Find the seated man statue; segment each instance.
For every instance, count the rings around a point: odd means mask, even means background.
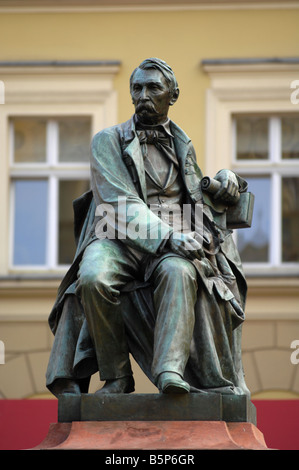
[[[240,193],[247,190],[246,182],[230,170],[220,170],[215,177],[219,185],[218,191],[212,197],[201,188],[202,173],[197,165],[194,148],[189,138],[168,116],[169,107],[175,104],[179,96],[179,90],[173,70],[163,60],[152,58],[143,61],[133,72],[130,79],[130,91],[135,111],[133,117],[126,122],[101,131],[93,138],[91,149],[91,190],[74,202],[77,250],[73,263],[60,286],[55,304],[49,318],[49,324],[55,336],[47,372],[47,386],[55,396],[64,393],[87,393],[91,375],[98,371],[101,379],[105,383],[96,393],[129,393],[135,390],[130,360],[130,352],[160,393],[221,393],[248,394],[241,361],[241,332],[246,294],[246,283],[242,270],[240,259],[225,218],[227,207],[237,203]]]

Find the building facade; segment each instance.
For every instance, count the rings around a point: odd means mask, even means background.
[[[0,397],[6,399],[49,397],[45,385],[45,373],[53,338],[46,322],[60,282],[74,254],[72,201],[89,187],[89,143],[94,134],[105,127],[127,120],[134,113],[129,92],[129,78],[132,71],[146,57],[160,57],[169,63],[175,72],[181,92],[179,99],[169,115],[192,139],[203,174],[213,177],[220,168],[230,168],[247,178],[250,190],[256,195],[253,228],[237,230],[235,235],[243,260],[249,288],[245,322],[243,330],[243,360],[247,384],[254,398],[295,399],[299,397],[299,247],[298,239],[299,231],[299,2],[204,2],[200,0],[167,2],[81,1],[28,1],[26,8],[21,1],[0,1],[0,104],[0,338],[1,342]],[[134,364],[137,393],[148,393],[157,391]],[[91,392],[99,387],[99,377],[92,377]]]

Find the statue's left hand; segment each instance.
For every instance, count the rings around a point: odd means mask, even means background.
[[[234,204],[238,202],[240,196],[239,189],[239,185],[238,180],[234,172],[225,169],[218,172],[214,178],[221,183],[221,187],[215,194],[213,198],[216,200],[221,200],[230,204]]]
[[[170,235],[169,240],[169,244],[172,251],[177,254],[184,257],[192,260],[195,259],[202,259],[205,255],[202,245],[202,240],[200,236],[196,232],[184,233],[179,232],[175,232]]]

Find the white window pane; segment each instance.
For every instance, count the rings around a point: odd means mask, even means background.
[[[282,135],[282,159],[299,159],[299,116],[291,116],[289,117],[283,117],[281,121]]]
[[[48,183],[46,179],[43,180],[18,180],[14,182],[14,219],[13,250],[13,265],[44,265],[46,261],[47,220],[48,194]]]
[[[13,159],[15,163],[40,163],[46,161],[46,126],[47,124],[46,119],[37,117],[25,117],[21,118],[13,118],[13,144],[14,152]]]
[[[299,262],[299,178],[291,177],[286,177],[282,179],[282,253],[282,258],[283,262]]]
[[[89,180],[61,180],[59,183],[59,229],[58,252],[58,264],[70,264],[72,261],[75,253],[74,226],[74,219],[72,202],[90,188]]]
[[[236,118],[236,158],[239,160],[250,160],[254,159],[259,160],[263,160],[268,159],[268,130],[269,120],[265,117],[245,116]]]
[[[59,129],[59,162],[89,162],[91,133],[91,119],[88,117],[67,117],[58,119]]]
[[[271,189],[270,178],[266,176],[256,177],[249,176],[251,177],[244,176],[249,185],[248,190],[255,195],[255,200],[252,224],[251,228],[241,229],[237,231],[238,247],[242,261],[245,262],[265,262],[269,261],[269,250],[271,230],[271,220],[270,216],[271,202]]]

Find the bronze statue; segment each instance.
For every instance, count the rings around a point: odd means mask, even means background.
[[[49,323],[55,337],[47,372],[47,386],[54,394],[87,392],[90,376],[98,371],[105,385],[95,393],[129,393],[134,391],[134,382],[129,356],[129,352],[161,393],[216,393],[249,394],[244,378],[241,356],[241,333],[247,289],[239,256],[226,220],[227,208],[237,204],[241,194],[247,190],[247,183],[231,170],[220,170],[215,177],[217,188],[212,194],[202,189],[201,183],[203,176],[197,164],[194,148],[189,138],[168,116],[169,106],[174,105],[180,94],[174,73],[163,60],[152,58],[144,60],[133,72],[130,79],[130,88],[135,114],[126,122],[101,131],[93,139],[91,147],[91,190],[74,202],[77,251],[72,265],[61,284],[55,304],[49,318]]]

